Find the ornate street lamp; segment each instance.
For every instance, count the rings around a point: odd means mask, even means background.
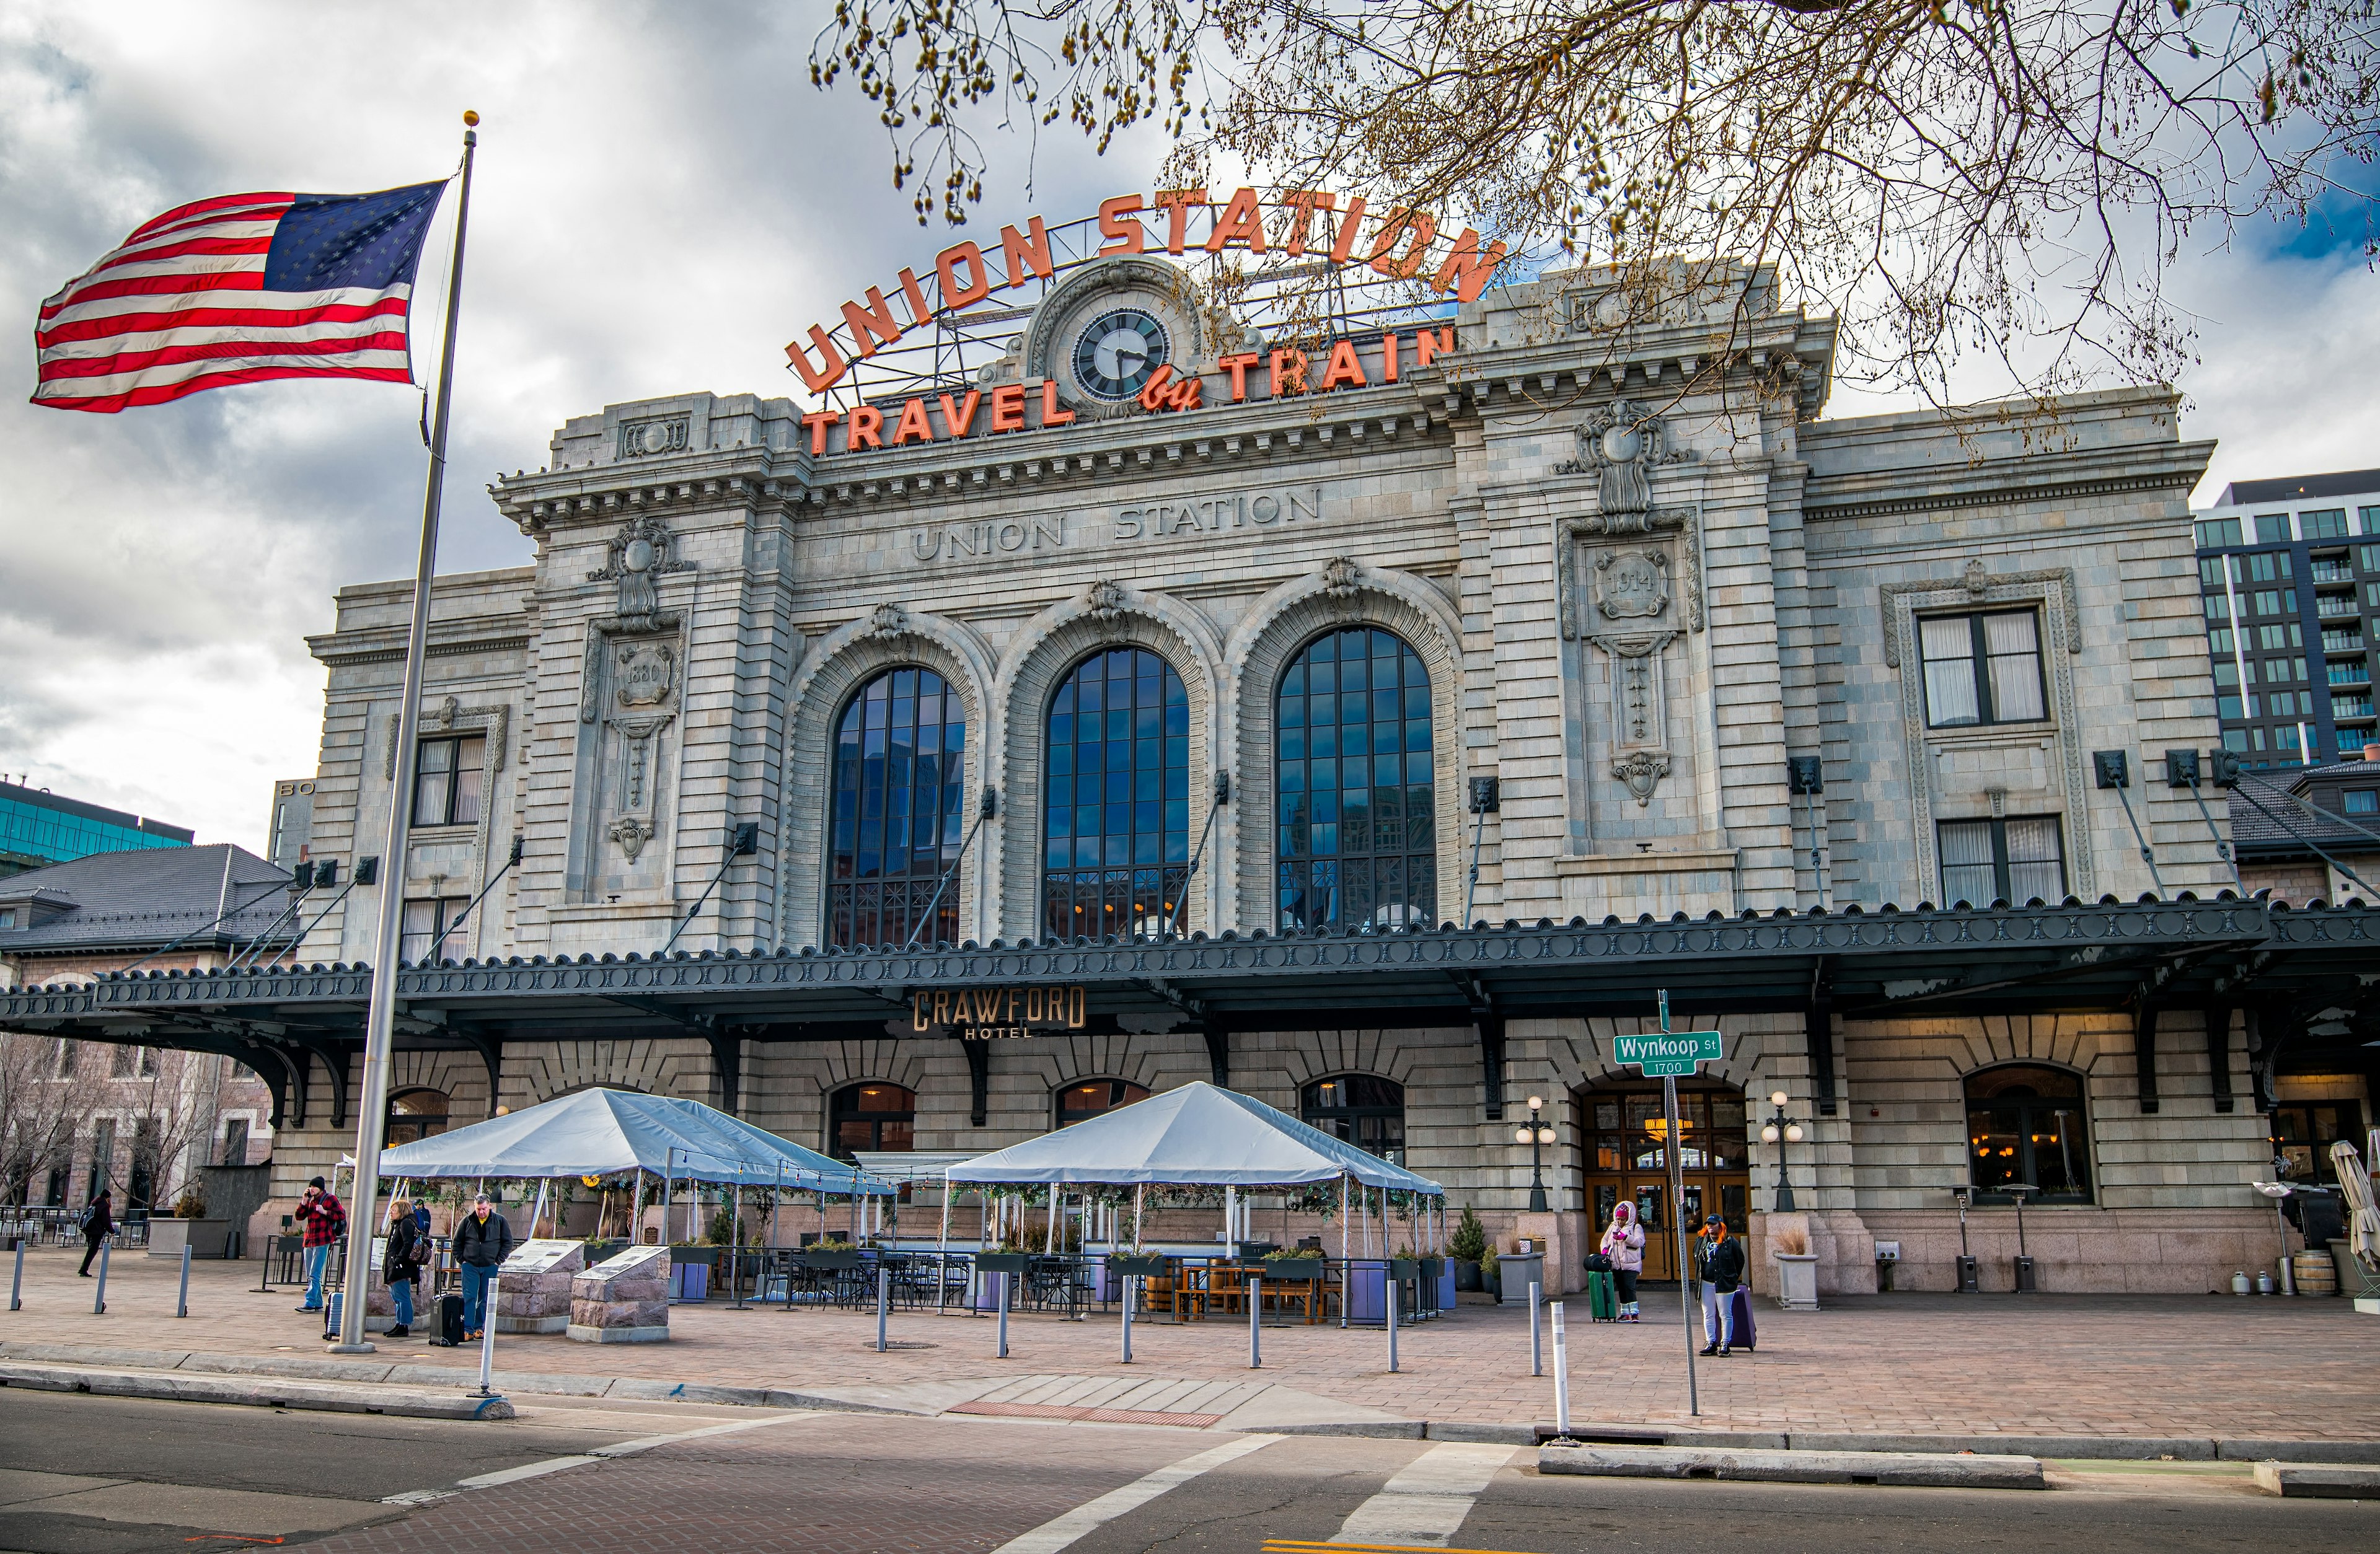
[[[1531,1212],[1546,1212],[1549,1207],[1541,1170],[1541,1147],[1555,1142],[1555,1133],[1551,1125],[1542,1125],[1540,1115],[1544,1103],[1542,1097],[1531,1096],[1526,1102],[1530,1116],[1529,1123],[1516,1130],[1515,1140],[1531,1146],[1533,1177],[1529,1207]]]
[[[1769,1099],[1774,1110],[1772,1116],[1762,1128],[1761,1136],[1763,1142],[1779,1146],[1778,1158],[1779,1177],[1773,1208],[1781,1213],[1795,1210],[1795,1202],[1788,1176],[1784,1144],[1803,1142],[1804,1131],[1799,1123],[1787,1119],[1783,1109],[1789,1098],[1786,1092],[1780,1089],[1772,1093]]]

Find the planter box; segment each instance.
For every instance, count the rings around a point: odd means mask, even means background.
[[[147,1256],[178,1258],[185,1244],[188,1245],[194,1259],[219,1259],[225,1257],[232,1222],[226,1219],[159,1219],[149,1221]]]
[[[978,1253],[973,1259],[975,1269],[980,1273],[1004,1273],[1012,1275],[1021,1275],[1026,1272],[1032,1255],[1022,1253]]]
[[[706,1266],[714,1266],[722,1248],[714,1246],[673,1244],[669,1249],[673,1265],[700,1264]]]
[[[848,1250],[808,1250],[801,1254],[804,1266],[814,1270],[848,1270],[860,1267],[861,1256],[856,1248]]]
[[[1310,1282],[1323,1278],[1324,1262],[1319,1258],[1270,1259],[1252,1267],[1252,1271],[1266,1281]]]
[[[1777,1267],[1779,1277],[1778,1303],[1783,1309],[1815,1311],[1818,1307],[1816,1291],[1816,1265],[1819,1257],[1815,1254],[1794,1255],[1773,1253],[1772,1258]]]
[[[1115,1255],[1105,1259],[1108,1272],[1120,1277],[1163,1277],[1170,1271],[1168,1258],[1159,1256]],[[984,1267],[984,1257],[977,1258],[978,1268]]]
[[[1393,1258],[1390,1260],[1390,1274],[1400,1282],[1410,1281],[1421,1276],[1421,1259],[1410,1258]]]

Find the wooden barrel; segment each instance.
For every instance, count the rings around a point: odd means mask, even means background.
[[[2293,1254],[2292,1267],[2297,1291],[2301,1296],[2335,1296],[2338,1292],[2336,1265],[2329,1252],[2308,1250]]]

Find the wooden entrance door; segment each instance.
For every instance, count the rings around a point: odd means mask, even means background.
[[[1679,1269],[1661,1089],[1656,1085],[1588,1089],[1579,1095],[1587,1198],[1596,1220],[1592,1233],[1599,1238],[1622,1196],[1634,1202],[1646,1233],[1643,1277],[1654,1280],[1676,1280]],[[1680,1155],[1688,1236],[1694,1235],[1706,1213],[1718,1212],[1736,1234],[1746,1232],[1749,1194],[1745,1104],[1741,1091],[1706,1083],[1680,1090]]]

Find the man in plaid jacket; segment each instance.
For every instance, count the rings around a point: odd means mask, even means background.
[[[347,1216],[339,1200],[328,1191],[323,1176],[314,1176],[295,1212],[304,1225],[303,1245],[308,1281],[306,1302],[296,1309],[302,1312],[320,1312],[323,1305],[323,1281],[332,1249],[340,1243],[346,1231]]]

